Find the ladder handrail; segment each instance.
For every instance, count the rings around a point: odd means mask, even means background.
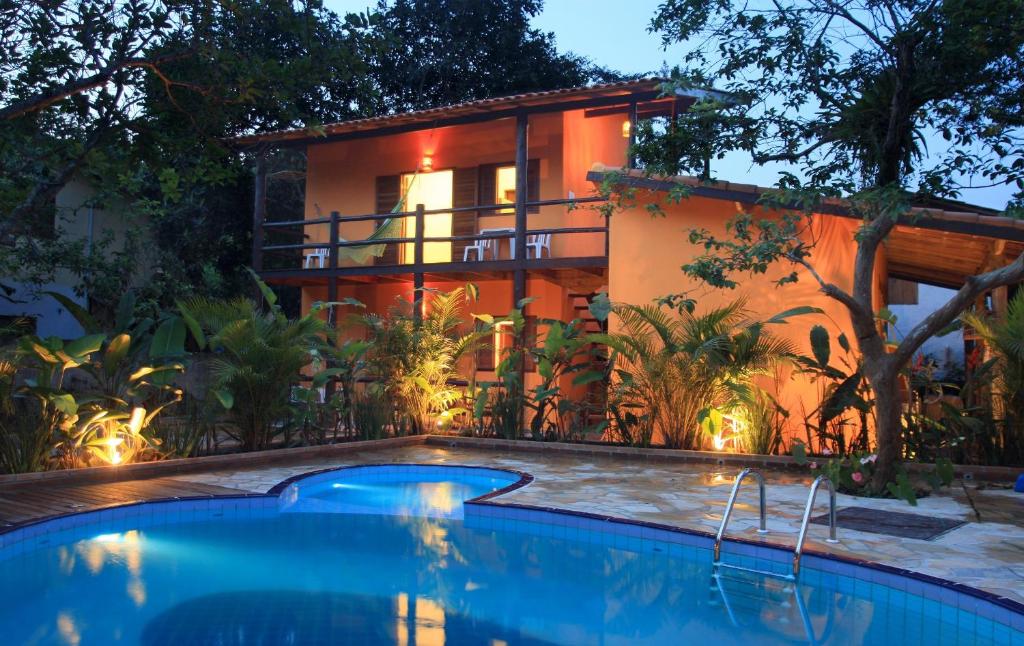
[[[714,561],[718,562],[720,558],[720,549],[726,528],[731,516],[732,510],[736,500],[741,483],[746,476],[752,475],[757,479],[759,487],[760,503],[759,509],[760,515],[760,526],[758,533],[763,534],[767,533],[766,522],[766,508],[765,479],[759,471],[751,468],[744,468],[736,479],[724,512],[722,521],[714,542]]]
[[[832,543],[838,543],[836,536],[836,491],[833,482],[825,475],[819,475],[811,486],[794,552],[793,563],[793,577],[798,576],[803,545],[806,538],[810,517],[818,490],[822,482],[827,485],[829,492],[829,537],[825,542]]]
[[[810,646],[814,646],[820,642],[815,636],[815,630],[799,587],[799,583],[795,579],[786,577],[777,577],[787,582],[796,601],[797,608]],[[721,597],[730,621],[734,627],[740,627],[722,581],[722,577],[716,568],[712,575],[714,585]],[[769,576],[777,576],[773,573],[750,570],[748,571]],[[829,616],[830,624],[833,610],[829,610]]]

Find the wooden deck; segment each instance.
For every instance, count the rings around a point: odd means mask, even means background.
[[[0,487],[0,531],[45,517],[107,507],[115,505],[165,498],[239,494],[254,493],[237,489],[208,485],[170,478],[152,478],[119,482],[101,482],[74,484],[56,483],[23,484]]]

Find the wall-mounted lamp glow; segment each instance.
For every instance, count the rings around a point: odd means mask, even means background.
[[[433,169],[433,158],[431,153],[425,153],[421,161],[420,168],[420,172],[431,172]]]
[[[627,119],[622,122],[622,138],[630,138],[632,125],[629,119]]]

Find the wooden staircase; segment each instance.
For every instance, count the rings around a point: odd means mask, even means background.
[[[573,317],[582,321],[584,325],[584,331],[589,334],[607,333],[608,329],[608,320],[601,321],[594,317],[589,310],[592,300],[599,294],[595,292],[569,292],[568,297],[574,310]],[[593,426],[605,419],[608,399],[608,384],[604,381],[598,381],[587,384],[587,391],[585,398],[588,410],[586,425]],[[591,343],[591,349],[595,351],[591,363],[593,370],[606,371],[608,357],[606,347]],[[600,440],[602,437],[587,437],[591,440]]]

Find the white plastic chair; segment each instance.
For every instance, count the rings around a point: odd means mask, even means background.
[[[486,259],[486,252],[490,249],[493,242],[492,240],[477,240],[472,243],[474,244],[467,245],[464,249],[463,262],[467,262],[471,251],[476,253],[478,262]]]
[[[329,248],[315,248],[308,254],[304,258],[303,268],[307,269],[311,268],[315,260],[319,268],[325,268],[329,253]]]
[[[526,257],[530,258],[531,247],[533,250],[533,257],[538,258],[543,257],[542,250],[546,249],[549,257],[551,257],[551,250],[550,246],[551,236],[550,232],[545,234],[528,235],[526,242]]]

